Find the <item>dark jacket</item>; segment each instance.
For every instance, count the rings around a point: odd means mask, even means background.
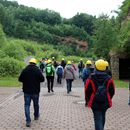
[[[97,71],[94,71],[96,72],[92,75],[91,76],[86,82],[85,87],[85,97],[87,104],[88,102],[88,107],[92,107],[90,108],[98,110],[103,110],[107,109],[112,106],[112,100],[111,100],[112,98],[115,93],[115,88],[114,83],[110,76],[107,76],[109,75],[105,72]],[[96,102],[94,98],[96,90],[97,90],[98,86],[98,85],[102,85],[104,82],[104,86],[106,86],[107,92],[107,99],[104,103]]]
[[[25,69],[24,68],[20,75],[18,80],[23,83],[23,92],[29,94],[39,94],[40,90],[40,82],[44,82],[44,77],[40,70],[35,64],[30,64],[32,65],[28,65]]]

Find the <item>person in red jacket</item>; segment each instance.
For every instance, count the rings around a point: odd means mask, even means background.
[[[87,79],[85,86],[85,100],[88,107],[91,108],[94,116],[95,130],[104,130],[105,120],[105,115],[108,108],[112,107],[112,99],[115,93],[115,86],[113,81],[111,77],[111,76],[108,75],[105,70],[106,70],[106,65],[104,60],[100,59],[95,62],[95,69],[94,74],[92,74],[90,78]]]

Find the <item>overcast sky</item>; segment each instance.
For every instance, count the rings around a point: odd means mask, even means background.
[[[111,11],[114,10],[118,10],[118,8],[123,4],[121,3],[125,0],[14,0],[16,1],[20,4],[26,5],[26,6],[38,8],[43,9],[49,8],[47,9],[53,10],[60,13],[61,16],[65,18],[70,18],[77,14],[77,12],[82,13],[86,13],[94,16],[95,14],[98,18],[98,16],[103,13],[112,16],[110,15],[115,15],[114,13],[112,14]]]

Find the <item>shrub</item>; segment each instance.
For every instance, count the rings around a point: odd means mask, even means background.
[[[0,76],[10,76],[8,75],[12,76],[15,76],[19,74],[24,65],[24,63],[17,60],[13,58],[6,57],[2,59],[0,59]]]
[[[10,57],[12,57],[19,60],[23,60],[26,55],[26,52],[23,48],[23,47],[17,44],[12,42],[11,44],[11,42],[9,43],[5,46],[3,50],[7,56],[8,55]]]
[[[2,58],[6,57],[6,55],[4,51],[0,50],[0,58]]]

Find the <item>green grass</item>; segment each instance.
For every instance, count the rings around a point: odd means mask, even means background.
[[[16,77],[0,77],[0,87],[18,87],[22,84],[19,82],[18,83],[18,78]]]
[[[120,80],[114,80],[115,86],[118,88],[128,88],[129,86],[129,82],[128,81]]]
[[[16,77],[1,77],[0,80],[0,87],[18,87],[22,85],[19,81],[18,83],[18,78]],[[114,81],[116,88],[128,88],[129,86],[129,82],[128,81],[118,80],[114,80]]]

